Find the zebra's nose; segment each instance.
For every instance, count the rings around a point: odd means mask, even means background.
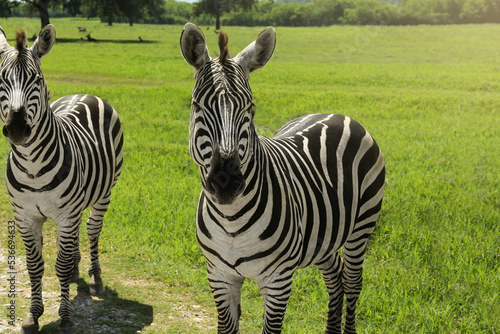
[[[11,110],[8,115],[7,119],[2,131],[5,137],[9,138],[12,144],[22,144],[31,134],[31,128],[28,124],[26,118],[26,111],[24,107],[22,107],[17,110]]]
[[[240,161],[237,151],[227,154],[221,153],[219,149],[217,148],[213,150],[211,162],[211,168],[205,183],[205,188],[219,204],[231,204],[237,196],[242,193],[245,187],[245,180],[240,168]]]

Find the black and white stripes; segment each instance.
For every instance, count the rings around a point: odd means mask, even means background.
[[[22,333],[36,333],[39,327],[38,319],[43,313],[41,282],[44,271],[44,263],[42,255],[42,224],[48,218],[53,219],[57,229],[58,253],[56,263],[56,272],[61,284],[60,333],[75,333],[69,297],[69,284],[79,278],[78,264],[80,260],[79,243],[79,230],[82,211],[91,206],[87,227],[90,243],[91,266],[89,270],[91,294],[100,295],[103,291],[98,253],[98,241],[102,226],[102,220],[110,202],[111,190],[120,175],[122,164],[123,135],[118,115],[112,107],[100,98],[88,95],[74,95],[63,97],[49,106],[49,98],[46,85],[40,68],[41,58],[50,51],[55,41],[55,31],[52,25],[44,27],[32,47],[28,48],[25,31],[17,31],[17,48],[9,47],[2,30],[0,36],[1,73],[0,90],[0,117],[4,124],[3,133],[9,140],[11,148],[6,168],[7,186],[13,207],[18,228],[25,244],[28,270],[32,286],[31,303],[29,314],[22,323]]]
[[[207,260],[208,278],[218,310],[218,333],[239,333],[238,321],[240,314],[240,288],[245,278],[255,279],[265,299],[264,333],[280,333],[295,269],[314,264],[319,267],[324,277],[330,298],[326,333],[341,333],[343,304],[346,297],[345,333],[355,333],[355,310],[362,283],[362,266],[369,237],[373,231],[381,209],[385,172],[383,156],[373,138],[355,121],[345,116],[333,114],[327,115],[311,114],[296,119],[287,124],[272,138],[258,137],[253,126],[253,98],[248,82],[249,73],[265,65],[274,51],[275,33],[272,28],[265,29],[256,40],[234,58],[228,57],[227,38],[219,38],[221,57],[213,60],[209,57],[203,33],[194,24],[187,24],[181,37],[181,49],[185,59],[194,69],[196,82],[193,92],[192,114],[190,136],[190,153],[199,166],[203,190],[200,197],[197,214],[197,238]],[[343,258],[337,251],[343,247]]]

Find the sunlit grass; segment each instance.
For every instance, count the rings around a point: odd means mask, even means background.
[[[320,112],[342,113],[359,121],[377,140],[387,161],[387,181],[382,216],[372,240],[365,264],[364,283],[358,310],[359,333],[498,333],[500,326],[500,198],[499,189],[500,153],[499,140],[500,118],[500,25],[463,25],[465,26],[278,28],[276,55],[266,67],[252,75],[251,83],[257,107],[256,123],[260,134],[271,135],[288,120],[305,113]],[[42,70],[55,98],[74,93],[87,93],[101,96],[117,109],[123,123],[125,140],[123,173],[114,191],[102,236],[102,261],[111,276],[106,282],[123,297],[153,306],[159,316],[142,333],[183,333],[216,332],[213,328],[197,327],[187,318],[183,320],[172,304],[198,304],[207,309],[215,325],[215,308],[206,280],[203,258],[196,242],[195,213],[200,187],[198,172],[188,153],[188,134],[190,94],[194,82],[191,68],[183,61],[179,48],[180,26],[115,25],[111,28],[97,21],[53,19],[59,39],[51,53],[43,59]],[[311,268],[297,272],[285,322],[285,333],[319,333],[323,331],[326,317],[327,296],[319,271]],[[241,324],[243,333],[258,333],[262,325],[262,300],[255,284],[249,282],[244,285]],[[257,37],[262,28],[228,27],[230,51],[233,56]],[[16,28],[26,27],[29,35],[39,31],[39,19],[8,19],[0,22],[11,42]],[[165,293],[155,299],[161,290],[146,284],[142,289],[130,289],[120,283],[123,276],[131,276],[164,287]],[[5,221],[13,216],[4,186],[0,192],[2,217]],[[81,39],[76,26],[86,26],[98,43],[89,43]],[[216,37],[210,29],[206,34],[212,56],[217,56]],[[3,140],[0,161],[6,161],[9,145]],[[47,288],[57,289],[57,282],[44,282]],[[148,43],[138,43],[139,35]],[[19,309],[19,316],[23,318],[25,310]],[[177,318],[168,320],[170,312]]]

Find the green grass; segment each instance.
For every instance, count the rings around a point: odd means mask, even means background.
[[[387,163],[387,182],[382,214],[365,262],[364,285],[358,308],[358,331],[362,333],[500,333],[500,137],[500,25],[462,25],[464,26],[276,28],[278,41],[274,57],[266,67],[252,75],[251,84],[257,106],[256,124],[260,134],[271,135],[283,124],[294,117],[310,112],[333,112],[348,115],[363,124],[379,143]],[[195,238],[195,208],[201,188],[198,172],[188,153],[188,137],[190,93],[194,83],[191,68],[183,61],[179,48],[180,26],[117,25],[109,27],[97,21],[53,19],[59,41],[50,54],[43,59],[42,70],[55,99],[73,93],[86,93],[98,95],[110,102],[121,115],[125,137],[123,174],[113,193],[112,203],[106,216],[101,245],[105,285],[112,291],[102,303],[123,305],[125,309],[136,310],[146,326],[139,326],[143,333],[215,333],[216,311],[206,280],[204,261]],[[326,317],[327,294],[319,272],[313,268],[297,271],[284,327],[284,333],[319,333],[323,331]],[[243,333],[259,333],[262,325],[262,301],[255,283],[246,282],[243,289],[241,329]],[[228,27],[230,51],[234,55],[256,38],[262,28]],[[44,250],[47,261],[45,289],[58,290],[53,267],[55,255],[53,226],[47,224]],[[39,19],[10,19],[0,22],[11,42],[16,28],[25,27],[30,35],[39,31]],[[6,244],[6,223],[13,215],[4,185],[0,193],[2,253]],[[85,26],[99,42],[91,44],[81,40],[76,26]],[[212,56],[217,54],[215,33],[205,30]],[[24,317],[29,300],[19,295],[18,317]],[[9,148],[5,138],[0,148],[2,174]],[[57,318],[57,310],[50,309],[41,319],[42,326]],[[44,327],[44,333],[52,333],[57,326]],[[197,314],[207,317],[201,323],[194,320]],[[8,300],[2,290],[1,303],[6,304]],[[137,43],[139,35],[148,42]],[[139,310],[152,307],[154,313]],[[19,256],[23,249],[18,239]]]

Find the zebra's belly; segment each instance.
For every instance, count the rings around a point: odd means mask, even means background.
[[[12,193],[11,200],[14,204],[15,212],[23,217],[39,221],[48,218],[52,219],[55,223],[65,221],[67,218],[83,211],[83,201],[84,193],[80,191],[69,198],[61,198],[61,194],[59,189],[55,189],[50,191],[41,192],[25,191],[22,193],[18,193],[17,191],[11,192],[11,186],[8,190]]]
[[[65,175],[63,180],[58,178],[63,174],[57,173],[53,175],[49,172],[40,177],[34,177],[20,171],[13,165],[9,161],[7,171],[7,187],[13,203],[15,212],[22,217],[27,217],[37,220],[48,218],[59,221],[85,209],[84,204],[85,189],[81,183],[81,179],[74,173],[78,174],[75,168],[69,168],[69,173]]]

